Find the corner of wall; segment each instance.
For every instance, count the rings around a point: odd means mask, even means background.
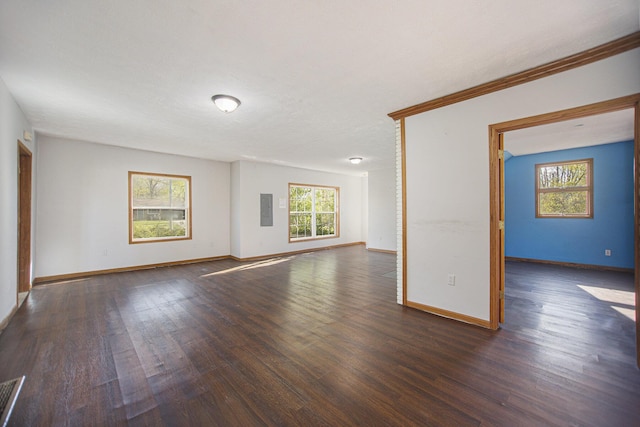
[[[230,172],[230,235],[230,254],[235,257],[242,258],[241,237],[241,221],[239,216],[241,209],[241,200],[239,196],[241,193],[241,161],[236,161],[231,163]]]
[[[402,131],[401,120],[396,120],[395,124],[396,136],[396,215],[397,241],[396,245],[397,257],[397,281],[396,285],[397,291],[397,303],[402,305],[404,300],[403,289],[404,284],[403,281],[403,259],[404,257],[403,248],[403,189],[402,185],[403,179],[403,165],[402,158],[403,154],[402,143]]]

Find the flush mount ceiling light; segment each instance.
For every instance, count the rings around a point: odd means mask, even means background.
[[[358,164],[362,162],[362,157],[352,157],[348,160],[353,164]]]
[[[232,96],[227,95],[223,95],[215,95],[211,98],[215,105],[222,111],[226,113],[232,112],[241,104],[240,100]]]

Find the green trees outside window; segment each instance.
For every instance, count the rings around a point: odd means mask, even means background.
[[[289,241],[327,237],[337,237],[339,233],[338,211],[339,189],[335,187],[325,187],[309,185],[289,184]]]
[[[583,218],[593,218],[593,159],[586,159],[576,161],[540,164],[536,164],[536,217]]]
[[[130,218],[130,243],[134,243],[165,240],[187,239],[191,238],[190,222],[190,176],[163,175],[147,173],[129,172]]]

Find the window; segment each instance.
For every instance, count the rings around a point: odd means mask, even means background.
[[[338,214],[339,188],[297,184],[289,184],[289,241],[295,241],[339,236],[339,218]]]
[[[191,227],[190,194],[191,178],[187,176],[165,175],[149,173],[129,172],[129,243],[136,243],[185,239],[191,239]]]
[[[593,218],[593,158],[575,161],[539,164],[536,165],[536,217],[543,218]]]

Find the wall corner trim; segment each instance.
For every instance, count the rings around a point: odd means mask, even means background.
[[[395,255],[397,255],[397,251],[395,250],[382,249],[376,248],[368,247],[367,250],[373,252],[385,253]]]

